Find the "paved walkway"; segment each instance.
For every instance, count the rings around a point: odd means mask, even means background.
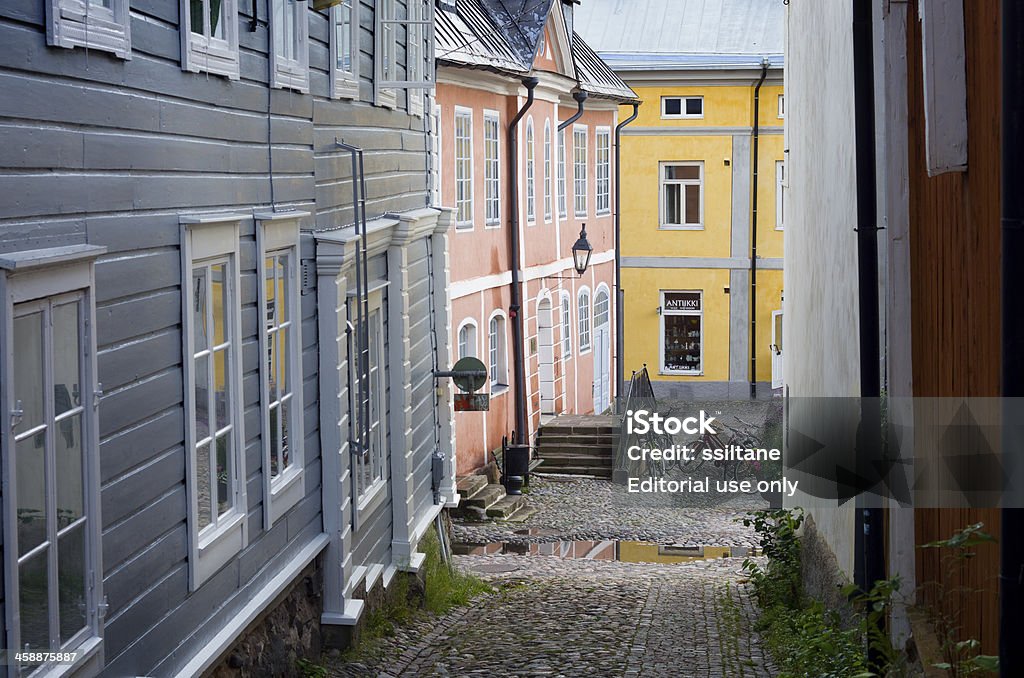
[[[495,584],[497,590],[439,619],[419,620],[383,641],[372,663],[335,665],[330,671],[333,677],[366,676],[640,676],[681,678],[768,677],[775,673],[752,627],[756,615],[751,588],[741,573],[741,557],[676,564],[618,562],[614,560],[572,559],[549,555],[457,555],[455,564]],[[494,531],[533,543],[586,536],[616,540],[627,536],[628,513],[609,523],[600,521],[598,505],[551,513],[553,507],[550,481],[540,481],[529,497],[540,510],[532,522],[532,534],[514,535],[515,526],[458,525],[456,531],[461,537],[490,535]],[[680,542],[710,546],[752,543],[752,537],[724,511],[706,523],[698,537],[697,519],[684,521]],[[595,481],[575,481],[568,490],[596,491]],[[674,542],[668,524],[658,526],[659,542]],[[615,548],[586,549],[610,558]],[[560,497],[567,488],[563,482],[556,492]]]

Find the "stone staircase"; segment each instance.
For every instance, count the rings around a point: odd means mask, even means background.
[[[476,520],[486,520],[491,519],[516,521],[524,519],[534,511],[526,506],[526,496],[507,496],[503,486],[499,484],[489,484],[486,475],[468,475],[457,479],[457,486],[461,499],[458,510],[463,517]]]
[[[597,415],[562,415],[540,427],[537,437],[537,454],[543,461],[538,471],[545,473],[590,476],[606,479],[612,479],[614,452],[618,444],[619,424],[617,417]]]

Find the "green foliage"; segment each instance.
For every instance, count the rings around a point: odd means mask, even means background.
[[[987,543],[995,543],[997,539],[983,530],[985,524],[980,522],[967,527],[944,540],[933,541],[920,546],[920,548],[952,548],[957,550],[954,557],[962,559],[968,559],[974,557],[977,553],[967,550],[976,546]]]
[[[305,659],[301,658],[296,662],[300,675],[304,678],[327,678],[328,672],[326,668],[320,665]]]
[[[432,528],[426,533],[420,545],[426,556],[424,567],[426,579],[425,606],[428,611],[436,615],[443,615],[453,607],[465,605],[474,597],[492,590],[486,583],[473,575],[461,572],[445,563],[441,556],[440,544],[436,531]]]

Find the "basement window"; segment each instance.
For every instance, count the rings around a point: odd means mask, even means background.
[[[695,96],[691,97],[662,97],[662,119],[683,118],[703,118],[704,114],[703,109],[703,96]]]

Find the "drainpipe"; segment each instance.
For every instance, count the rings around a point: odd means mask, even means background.
[[[1002,4],[1002,285],[1002,397],[1009,398],[1024,396],[1024,288],[1021,282],[1019,264],[1024,257],[1024,200],[1020,188],[1024,173],[1024,4],[1005,0]],[[1009,487],[1018,489],[1016,497],[1006,496],[1001,513],[999,638],[1000,674],[1004,676],[1024,675],[1024,627],[1021,612],[1024,607],[1024,512],[1020,487],[1024,481],[1024,454],[1020,436],[1011,425],[1003,424],[1004,457]],[[1003,422],[1013,422],[1015,414],[1004,404]]]
[[[520,283],[520,240],[519,227],[517,126],[534,102],[534,89],[539,83],[538,77],[528,77],[521,82],[527,88],[527,100],[509,124],[508,131],[508,146],[510,217],[511,296],[509,315],[512,321],[514,376],[516,393],[515,404],[515,428],[512,444],[525,444],[527,435],[526,414],[526,387],[523,321],[521,316],[522,298]]]
[[[757,398],[756,387],[756,344],[757,258],[758,187],[759,141],[759,96],[761,87],[766,78],[769,62],[767,58],[762,58],[762,71],[754,93],[753,155],[752,194],[752,222],[751,245],[750,274],[750,294],[751,326],[750,343],[751,351],[750,396],[752,400]]]
[[[855,115],[858,282],[861,420],[856,439],[858,474],[868,478],[881,447],[880,372],[877,216],[876,187],[875,125],[872,0],[853,0],[854,111]],[[860,507],[856,514],[856,529],[855,542],[859,542],[859,556],[854,568],[858,586],[867,593],[886,573],[883,515],[882,508]],[[868,656],[870,670],[877,672],[884,668],[884,658],[871,646]],[[878,619],[879,629],[884,633],[885,619]]]
[[[588,97],[588,93],[582,90],[578,90],[573,93],[573,98],[578,102],[578,108],[575,114],[565,121],[558,125],[557,130],[559,132],[563,130],[582,116],[584,111],[584,103]]]
[[[639,105],[643,102],[634,102],[632,115],[618,124],[615,129],[615,209],[614,232],[615,258],[616,310],[616,398],[621,398],[624,392],[624,292],[621,279],[621,234],[620,181],[621,175],[620,168],[621,130],[637,118]]]

